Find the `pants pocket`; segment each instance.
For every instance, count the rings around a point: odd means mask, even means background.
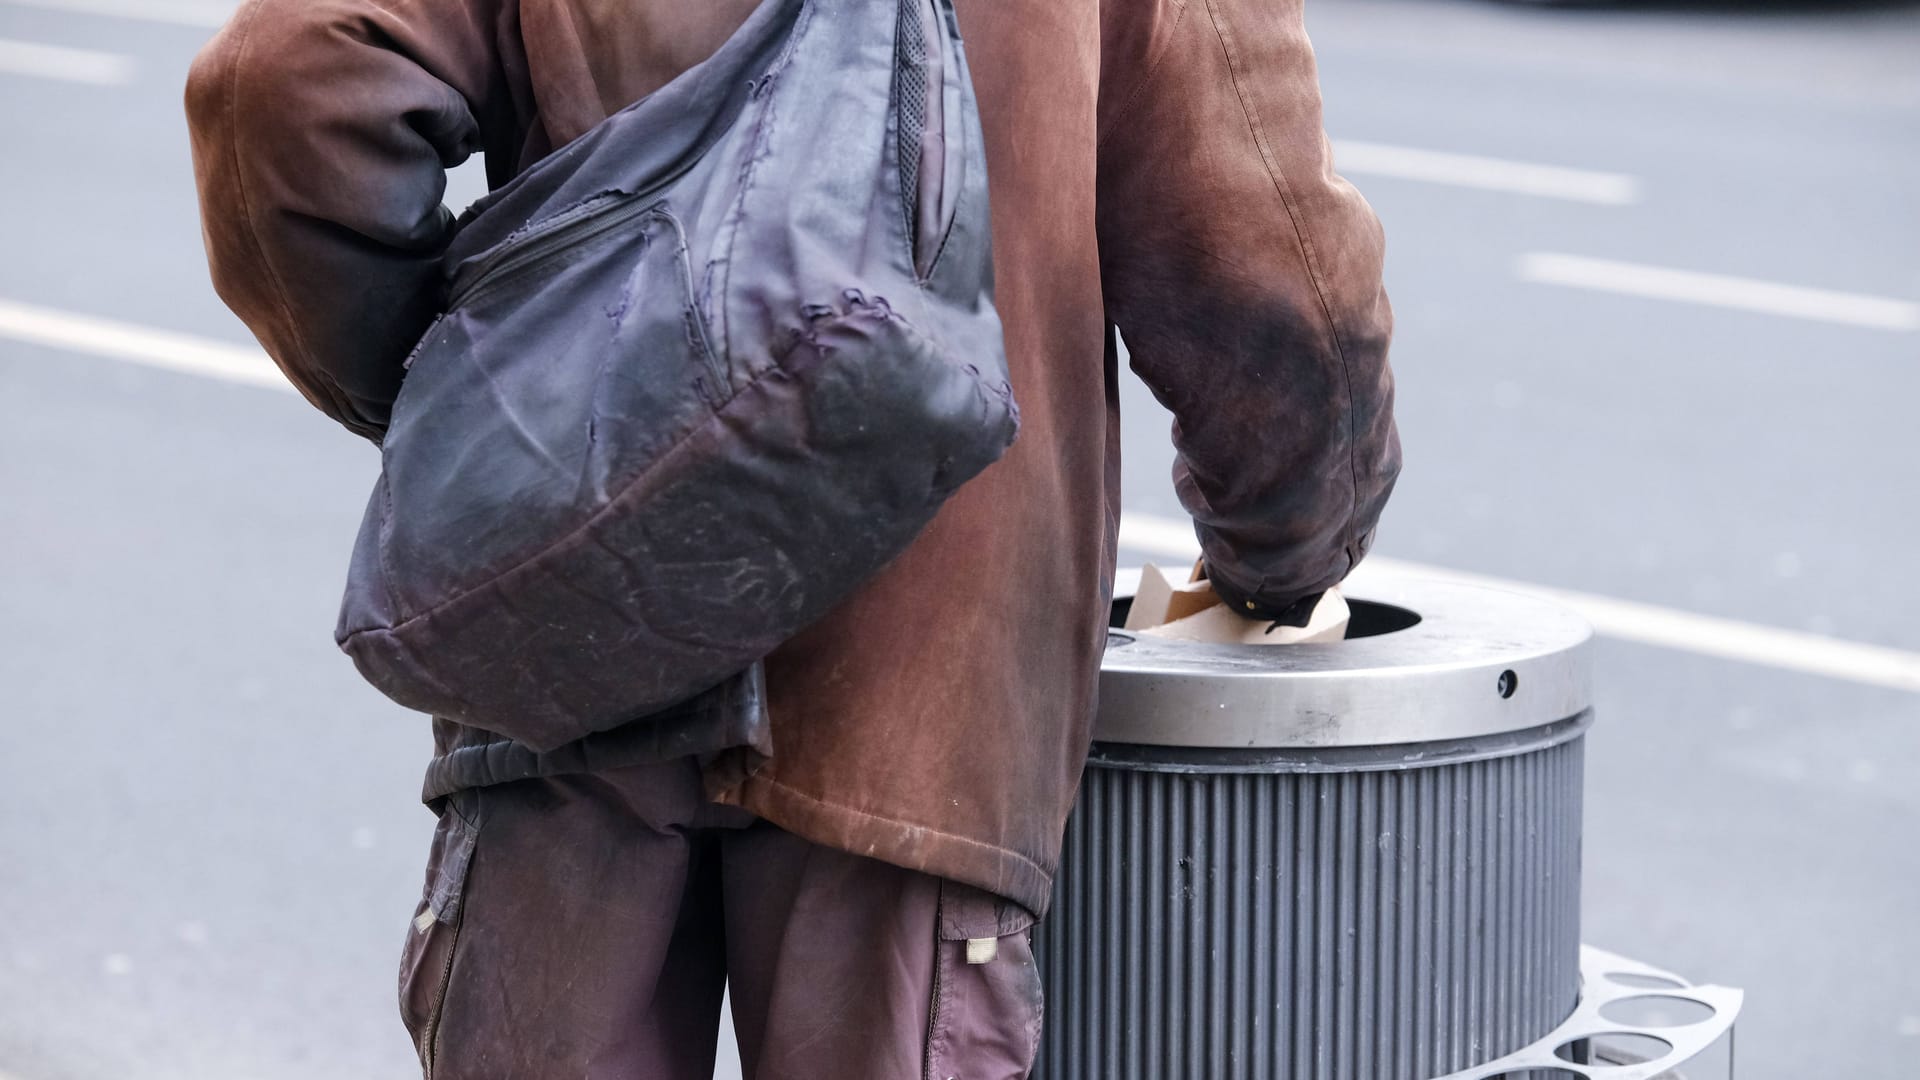
[[[1032,915],[1019,905],[967,885],[945,880],[941,886],[924,1080],[1025,1080],[1034,1065],[1043,1016],[1042,986],[1031,948]]]
[[[443,805],[430,850],[422,896],[409,929],[399,970],[399,1002],[403,1022],[414,1043],[425,1077],[432,1080],[437,1052],[437,1036],[463,922],[466,883],[480,827],[478,791],[463,791],[450,796]]]

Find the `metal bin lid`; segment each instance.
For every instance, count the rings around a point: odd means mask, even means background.
[[[1203,644],[1111,631],[1103,662],[1094,737],[1098,742],[1218,749],[1373,746],[1468,739],[1529,729],[1574,717],[1591,707],[1590,626],[1575,613],[1539,598],[1484,587],[1415,579],[1372,580],[1348,595],[1357,636],[1337,643],[1269,646]]]

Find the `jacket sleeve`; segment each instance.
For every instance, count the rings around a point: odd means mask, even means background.
[[[1148,0],[1104,5],[1099,165],[1099,237],[1107,312],[1128,344],[1133,368],[1175,417],[1175,489],[1196,524],[1209,577],[1227,601],[1247,615],[1272,618],[1340,581],[1366,552],[1400,465],[1387,354],[1392,315],[1382,287],[1383,237],[1362,196],[1333,173],[1301,0]]]
[[[215,288],[304,395],[330,417],[378,442],[402,378],[404,358],[438,306],[438,260],[452,232],[452,216],[442,204],[447,170],[479,148],[479,117],[499,91],[495,0],[250,0],[196,58],[186,86],[186,102],[206,246]]]

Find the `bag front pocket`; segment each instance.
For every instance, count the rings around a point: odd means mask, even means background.
[[[463,265],[450,284],[446,307],[449,312],[476,301],[490,293],[509,286],[521,278],[571,258],[584,257],[592,244],[655,208],[646,191],[634,194],[615,193],[583,202],[538,223],[500,243],[494,250]]]
[[[399,1001],[403,1023],[412,1037],[426,1079],[434,1075],[439,1027],[451,978],[464,916],[465,888],[479,832],[479,792],[465,791],[451,795],[443,806],[430,851],[422,898],[416,910],[402,955],[399,976]]]

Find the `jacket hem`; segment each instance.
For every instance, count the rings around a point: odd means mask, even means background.
[[[1018,903],[1039,918],[1045,915],[1052,893],[1053,874],[1028,857],[993,844],[829,801],[774,779],[764,770],[750,773],[723,757],[707,770],[708,797],[714,801],[740,807],[808,841],[977,887]]]

